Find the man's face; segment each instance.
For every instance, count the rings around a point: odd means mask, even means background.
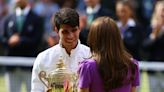
[[[72,49],[76,47],[79,37],[80,30],[78,26],[74,27],[69,26],[71,25],[64,24],[62,25],[61,26],[59,30],[59,35],[61,42],[62,46],[65,48],[72,48]]]
[[[99,1],[101,0],[84,0],[84,1],[87,6],[94,7],[101,2]]]
[[[122,20],[127,19],[131,16],[131,11],[128,6],[124,5],[120,3],[119,2],[116,6],[116,11],[118,17],[120,17],[118,18]]]
[[[16,6],[22,8],[20,9],[24,9],[26,6],[28,2],[26,1],[28,0],[15,0]]]

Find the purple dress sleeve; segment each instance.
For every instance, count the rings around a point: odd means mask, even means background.
[[[140,74],[139,65],[137,60],[134,60],[134,64],[136,65],[135,72],[135,78],[132,82],[132,86],[139,86],[140,84]]]
[[[78,87],[81,88],[89,88],[89,86],[91,82],[91,75],[89,71],[89,66],[91,65],[87,64],[87,61],[84,61],[80,63],[78,71],[79,76],[78,83]]]

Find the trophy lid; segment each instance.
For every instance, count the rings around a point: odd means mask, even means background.
[[[51,82],[59,83],[57,84],[62,83],[66,80],[69,81],[73,80],[72,79],[72,76],[73,74],[70,70],[65,67],[64,61],[62,57],[60,57],[58,62],[56,64],[56,69],[48,74],[48,78],[52,81]]]
[[[55,69],[66,69],[65,66],[64,61],[62,57],[60,57],[60,58],[56,65],[58,67]]]

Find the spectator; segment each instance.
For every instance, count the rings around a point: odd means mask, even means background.
[[[77,10],[84,11],[85,9],[85,5],[84,0],[78,0],[77,5]]]
[[[4,0],[0,0],[0,55],[4,55],[5,53],[3,46],[3,41],[4,27],[4,23],[6,18],[8,14],[8,9],[7,2]]]
[[[78,87],[79,88],[78,92],[136,92],[136,87],[139,86],[139,69],[138,62],[134,59],[131,56],[124,48],[120,33],[115,21],[108,17],[101,17],[97,19],[91,24],[89,33],[88,38],[88,44],[91,49],[92,57],[83,61],[80,65],[79,67],[78,74],[79,72]]]
[[[58,44],[40,53],[36,59],[35,63],[34,64],[32,75],[32,88],[31,92],[44,92],[47,90],[44,86],[44,85],[39,78],[38,74],[42,71],[44,71],[48,74],[57,67],[55,66],[58,60],[62,57],[66,66],[66,68],[72,70],[70,71],[76,72],[78,67],[78,63],[85,58],[88,58],[90,55],[90,49],[86,46],[82,45],[78,39],[79,39],[79,35],[80,31],[79,26],[79,17],[78,13],[74,10],[70,8],[62,8],[52,17],[54,17],[54,21],[53,19],[55,25],[54,28],[56,27],[58,35],[59,35],[60,39]]]
[[[147,33],[147,37],[144,42],[145,43],[143,43],[146,50],[150,52],[149,53],[150,55],[148,60],[152,61],[156,60],[157,61],[163,61],[164,59],[164,48],[163,50],[164,43],[163,38],[164,40],[164,8],[163,4],[164,6],[164,1],[158,1],[155,6],[155,9],[152,15],[152,18],[150,27],[148,29]]]
[[[43,41],[41,49],[43,49],[43,50],[52,46],[56,44],[51,44],[50,46],[49,41],[50,39],[55,40],[56,40],[56,36],[55,34],[54,36],[55,32],[53,32],[52,26],[50,21],[52,16],[53,16],[53,13],[57,12],[59,10],[59,6],[54,2],[51,0],[40,0],[34,5],[34,9],[33,10],[40,16],[44,18],[44,34]]]
[[[141,59],[140,52],[141,48],[143,31],[140,25],[136,20],[133,8],[131,2],[127,0],[119,0],[118,2],[117,0],[116,7],[116,13],[118,17],[118,19],[117,24],[120,30],[124,44],[127,49],[128,52],[133,55],[134,58],[139,60]]]
[[[137,15],[140,22],[141,24],[142,22],[142,25],[146,27],[150,25],[150,22],[153,11],[153,8],[156,2],[157,1],[159,0],[138,0],[137,2],[138,4]]]
[[[146,39],[144,41],[143,46],[145,50],[146,51],[147,51],[149,55],[148,59],[151,63],[151,61],[156,62],[161,61],[159,62],[163,62],[164,60],[164,47],[163,49],[164,43],[164,1],[157,1],[156,5],[155,3],[155,8],[153,13],[150,27],[149,27]],[[155,71],[150,70],[148,71],[149,77],[150,89],[151,91],[149,92],[162,92],[164,89],[164,84],[163,86],[164,80],[164,73],[163,71],[159,72],[155,72]]]
[[[6,49],[7,53],[6,54],[7,56],[26,57],[33,57],[37,56],[39,44],[41,41],[41,40],[43,33],[43,23],[42,18],[41,18],[34,13],[29,5],[28,0],[14,0],[16,6],[15,11],[11,15],[6,18],[5,25],[4,29],[5,27],[4,38],[5,36],[4,42]],[[27,92],[30,92],[31,88],[30,82],[31,80],[31,71],[32,67],[14,66],[9,66],[11,67],[6,67],[7,71],[6,77],[7,81],[7,85],[9,88],[9,92],[20,92],[22,83],[25,82],[27,90]],[[24,62],[23,60],[22,62]]]
[[[86,24],[84,28],[82,30],[80,34],[80,39],[82,43],[83,44],[87,45],[87,41],[86,41],[88,36],[89,28],[89,27],[93,20],[99,17],[104,16],[109,16],[113,18],[114,18],[114,14],[109,10],[103,7],[100,2],[102,1],[100,0],[84,0],[84,1],[86,5],[86,12],[85,10],[86,16],[85,14],[86,18],[85,17],[86,21]]]

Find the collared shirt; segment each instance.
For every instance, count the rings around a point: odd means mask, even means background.
[[[86,12],[88,17],[87,18],[87,26],[91,26],[89,25],[93,22],[95,14],[99,12],[97,11],[99,11],[101,7],[99,3],[98,5],[96,5],[93,9],[92,7],[88,7],[86,8]]]
[[[136,25],[136,23],[134,19],[130,18],[130,20],[129,18],[125,26],[124,27],[121,21],[118,21],[117,23],[118,27],[120,28],[127,29],[129,27],[135,27]],[[121,29],[121,31],[122,31],[122,30]]]
[[[39,75],[40,71],[45,71],[47,75],[48,74],[52,71],[55,70],[57,61],[59,61],[60,57],[62,57],[66,66],[66,68],[70,69],[72,72],[76,72],[78,68],[78,63],[86,58],[89,58],[91,54],[90,53],[90,49],[86,46],[81,44],[79,40],[78,43],[78,44],[76,48],[72,50],[70,55],[68,55],[66,51],[60,44],[60,43],[40,53],[37,57],[34,63],[32,75],[32,88],[31,92],[45,92],[46,90],[44,85],[40,80],[38,76],[38,73]]]
[[[21,8],[17,7],[16,10],[16,16],[22,16],[20,15],[27,16],[31,8],[29,7],[31,6],[26,6],[28,7],[24,7],[26,8],[22,10]]]
[[[16,18],[17,16],[16,20],[17,24],[18,32],[21,32],[25,21],[26,16],[28,15],[30,11],[30,7],[29,6],[25,7],[24,9],[22,9],[19,7],[16,8]]]
[[[117,26],[118,26],[121,32],[122,38],[124,38],[124,36],[123,35],[126,30],[130,27],[135,27],[136,25],[136,23],[134,19],[130,18],[130,20],[129,18],[125,26],[124,27],[121,21],[119,21],[117,22]]]
[[[101,7],[101,5],[99,4],[97,5],[93,8],[91,7],[87,7],[86,9],[86,13],[89,14],[94,14],[98,12]]]

